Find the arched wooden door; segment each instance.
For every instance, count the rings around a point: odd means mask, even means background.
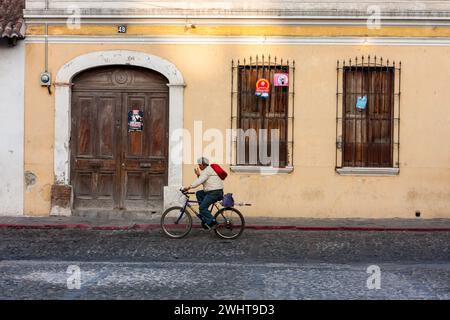
[[[99,210],[158,211],[162,209],[163,197],[163,188],[167,183],[168,155],[168,80],[161,74],[144,68],[124,66],[108,66],[88,70],[77,75],[73,81],[71,117],[71,181],[74,191],[74,210]]]

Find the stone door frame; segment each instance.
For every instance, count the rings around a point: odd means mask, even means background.
[[[52,188],[52,196],[51,215],[59,215],[70,216],[72,212],[72,199],[70,181],[70,146],[71,98],[72,94],[71,85],[73,77],[81,72],[94,67],[113,65],[124,65],[137,66],[153,70],[162,74],[169,80],[169,129],[168,184],[164,189],[164,208],[170,201],[171,196],[182,184],[182,162],[171,160],[171,151],[175,146],[180,149],[180,138],[172,139],[179,132],[183,130],[183,95],[185,86],[183,76],[174,64],[162,58],[142,52],[125,50],[112,50],[110,51],[96,51],[76,57],[62,66],[57,73],[55,84],[55,116],[54,151],[54,169],[55,183]]]

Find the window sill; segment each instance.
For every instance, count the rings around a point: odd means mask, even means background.
[[[395,176],[399,175],[400,169],[398,168],[378,168],[374,167],[370,168],[362,167],[345,167],[337,169],[336,168],[337,173],[341,175],[343,175],[350,176],[348,175],[357,176]]]
[[[230,170],[233,172],[238,173],[248,173],[269,174],[288,174],[292,172],[293,172],[294,168],[291,166],[280,168],[261,166],[230,166]]]

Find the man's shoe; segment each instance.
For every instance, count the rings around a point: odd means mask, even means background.
[[[209,224],[207,224],[208,228],[211,229],[215,228],[218,224],[216,220],[214,220]]]
[[[206,224],[203,222],[201,222],[201,224],[202,228],[206,230],[210,230],[210,227]]]

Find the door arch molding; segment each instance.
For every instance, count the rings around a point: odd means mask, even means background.
[[[169,80],[169,135],[168,184],[164,191],[164,203],[165,207],[170,200],[168,195],[182,184],[182,162],[178,160],[173,161],[170,152],[175,145],[179,149],[181,145],[179,139],[172,140],[174,133],[183,130],[183,96],[185,84],[182,74],[174,64],[160,57],[137,51],[121,50],[110,50],[93,52],[76,57],[62,66],[57,73],[55,85],[55,109],[54,152],[54,167],[55,185],[69,186],[70,182],[70,147],[71,95],[71,83],[74,76],[85,70],[100,66],[119,65],[126,65],[137,66],[153,70],[162,74]],[[71,205],[61,206],[52,202],[50,215],[72,215]]]

